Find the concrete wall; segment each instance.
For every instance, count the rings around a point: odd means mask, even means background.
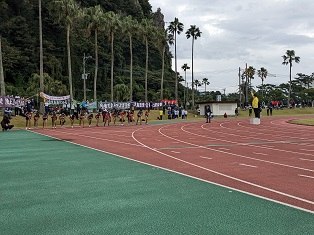
[[[217,103],[199,104],[200,110],[200,115],[205,115],[205,110],[206,106],[210,105],[211,109],[213,115],[216,116],[224,115],[224,113],[227,113],[228,116],[233,115],[235,115],[235,110],[237,107],[237,103],[223,103],[217,102]]]

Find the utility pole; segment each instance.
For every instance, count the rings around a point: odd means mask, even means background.
[[[83,86],[84,98],[83,98],[85,102],[86,100],[86,80],[88,76],[88,73],[87,75],[85,69],[86,61],[91,58],[93,57],[89,56],[86,56],[84,52],[83,63],[83,72],[82,76],[83,82]]]
[[[242,98],[241,95],[241,68],[239,67],[238,77],[239,79],[239,106],[241,107],[242,100],[240,99]]]
[[[248,71],[247,64],[246,62],[245,76],[246,78],[245,90],[246,88],[245,101],[245,106],[249,105],[248,104],[248,84],[249,86],[248,81],[248,76],[247,69]]]

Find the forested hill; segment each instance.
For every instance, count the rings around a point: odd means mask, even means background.
[[[0,0],[0,31],[2,39],[3,63],[6,87],[6,94],[29,96],[37,94],[39,89],[39,0]],[[115,33],[113,46],[114,50],[113,81],[114,89],[114,100],[129,100],[130,72],[130,48],[129,37],[124,24],[126,17],[130,16],[138,22],[139,29],[132,31],[133,45],[133,100],[145,100],[145,80],[146,48],[142,27],[144,19],[151,19],[156,28],[164,25],[163,16],[160,11],[153,13],[149,0],[72,0],[77,2],[80,10],[94,7],[99,4],[104,14],[111,11],[119,16]],[[69,82],[67,44],[66,9],[59,10],[58,1],[42,0],[42,8],[44,72],[45,92],[51,95],[69,95]],[[73,89],[73,99],[83,100],[83,80],[82,80],[84,53],[89,56],[86,60],[86,71],[89,75],[86,83],[87,99],[93,99],[95,64],[95,32],[86,22],[84,17],[71,20],[70,40]],[[97,100],[110,100],[111,94],[111,36],[107,25],[106,21],[98,32],[98,52],[99,64],[97,80]],[[149,57],[148,64],[148,100],[160,100],[162,61],[162,53],[155,32],[146,31],[148,40],[148,53]],[[171,69],[171,55],[167,46],[165,55],[164,98],[174,99],[174,73]]]

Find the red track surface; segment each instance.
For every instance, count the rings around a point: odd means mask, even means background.
[[[264,118],[261,125],[250,125],[246,119],[238,119],[218,120],[209,124],[201,122],[185,122],[163,125],[123,126],[96,127],[86,128],[67,128],[35,130],[40,133],[125,157],[164,168],[207,181],[219,184],[295,207],[314,212],[314,127],[293,125],[286,122],[289,118]]]

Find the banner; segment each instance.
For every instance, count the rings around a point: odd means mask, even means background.
[[[51,101],[70,101],[70,95],[64,96],[51,96],[46,94],[42,92],[40,92],[40,96],[45,99]]]
[[[27,101],[23,98],[11,96],[0,96],[0,108],[6,107],[7,108],[21,107],[25,106],[26,102]]]
[[[177,104],[177,100],[165,100],[167,99],[161,101],[161,102],[167,105],[176,104]]]
[[[130,109],[131,107],[138,108],[149,109],[162,107],[163,104],[160,102],[156,103],[152,102],[99,102],[99,108],[104,109]]]

